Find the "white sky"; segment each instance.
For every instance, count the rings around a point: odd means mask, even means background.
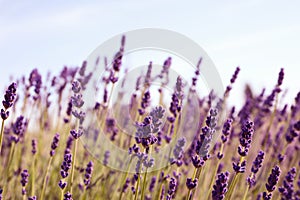
[[[236,102],[240,97],[240,92],[244,83],[249,82],[259,92],[264,85],[270,90],[277,80],[277,75],[281,67],[285,67],[285,75],[284,88],[289,90],[287,98],[292,99],[300,89],[299,79],[300,71],[299,65],[300,41],[300,1],[279,1],[263,0],[241,1],[224,1],[220,2],[196,0],[192,1],[150,0],[152,1],[131,0],[87,1],[48,1],[18,0],[14,1],[0,0],[0,70],[0,89],[8,84],[8,75],[22,76],[21,74],[29,74],[31,69],[36,68],[42,71],[59,71],[63,65],[73,66],[78,65],[99,45],[104,41],[117,34],[134,29],[149,27],[169,29],[185,35],[199,44],[209,55],[217,67],[226,86],[237,65],[241,67],[241,73],[232,93],[231,99]]]

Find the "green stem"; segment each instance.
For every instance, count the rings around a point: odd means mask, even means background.
[[[146,167],[146,170],[144,174],[143,181],[142,191],[141,196],[141,200],[144,200],[144,193],[146,185],[147,170],[147,169]]]
[[[206,199],[209,200],[209,198],[213,188],[213,184],[218,170],[220,163],[221,160],[218,160],[218,162],[213,173],[213,177],[212,175],[211,179],[208,192],[207,193]]]
[[[32,166],[32,167],[31,182],[32,180],[31,184],[32,188],[31,186],[31,196],[34,196],[35,186],[35,165],[36,155],[34,155]]]
[[[73,157],[74,155],[72,162],[71,176],[70,185],[70,193],[73,194],[72,192],[73,188],[74,174],[75,167],[76,161],[76,155],[77,149],[78,139],[75,139],[75,146],[73,150]]]
[[[192,179],[193,181],[196,177],[196,173],[197,175],[198,168],[195,168],[193,174]],[[190,199],[191,191],[189,188],[188,195],[186,196],[186,200],[189,200]]]
[[[119,200],[122,200],[123,191],[123,187],[126,181],[127,175],[128,177],[128,173],[132,160],[132,156],[129,161],[129,162],[125,175],[124,175],[121,183],[122,185],[121,184],[121,189],[120,193]]]
[[[134,200],[137,200],[139,187],[140,181],[140,177],[139,173],[137,173],[138,177],[138,179],[136,183],[136,187],[135,196]]]
[[[63,200],[64,198],[64,191],[65,190],[61,189],[61,193],[60,200]]]
[[[52,155],[49,159],[47,167],[46,173],[43,180],[42,190],[41,193],[40,200],[43,200],[44,199],[44,195],[47,182],[47,179],[51,164],[53,158]]]
[[[6,120],[2,119],[1,131],[0,136],[0,153],[1,155],[2,145],[3,138],[4,126],[4,121]]]
[[[234,176],[229,188],[229,189],[226,196],[225,195],[225,200],[230,200],[236,185],[237,181],[238,181],[239,173],[236,173]]]
[[[243,200],[246,200],[247,194],[249,190],[249,187],[247,186],[246,190],[243,197]]]

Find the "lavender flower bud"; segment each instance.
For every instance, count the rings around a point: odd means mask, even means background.
[[[16,97],[16,90],[17,84],[13,82],[12,84],[11,82],[11,84],[6,91],[5,95],[4,96],[4,101],[3,99],[2,103],[5,109],[6,110],[11,107],[12,107],[13,104]]]
[[[288,172],[283,182],[283,186],[278,188],[279,192],[280,192],[282,197],[281,199],[284,200],[288,200],[293,199],[294,193],[294,187],[293,183],[296,176],[296,168],[294,167]]]
[[[67,182],[63,182],[61,179],[58,184],[62,191],[63,190],[66,188],[67,184]]]
[[[21,182],[20,180],[22,187],[22,195],[26,195],[26,191],[25,186],[26,186],[28,182],[28,178],[29,176],[28,169],[27,171],[26,169],[22,171],[21,176]]]
[[[72,161],[72,155],[69,153],[68,153],[64,155],[64,160],[62,164],[61,165],[61,169],[60,173],[62,178],[66,178],[69,174],[68,170],[69,171],[70,170]]]
[[[172,177],[169,183],[168,193],[167,191],[168,195],[167,193],[167,199],[172,199],[174,194],[175,194],[176,189],[177,185],[176,179]]]
[[[54,156],[56,148],[58,147],[58,142],[59,144],[60,137],[59,133],[56,133],[54,137],[53,138],[53,142],[52,140],[50,155],[51,157]]]
[[[70,133],[73,137],[75,140],[82,136],[83,135],[83,131],[80,129],[77,130],[77,131],[74,129],[70,131]]]
[[[64,194],[64,200],[73,200],[72,195],[70,192],[66,192],[68,193]]]
[[[192,178],[187,178],[186,183],[187,188],[190,190],[194,189],[196,187],[198,183],[198,179],[196,177],[193,181]]]
[[[253,162],[253,164],[251,170],[252,173],[256,174],[260,168],[261,168],[264,157],[264,152],[262,151],[260,151],[257,156]]]
[[[35,155],[37,151],[37,143],[36,139],[33,139],[32,142],[32,154]]]
[[[240,136],[240,144],[238,148],[238,153],[243,157],[247,155],[251,144],[253,132],[254,132],[253,126],[254,128],[254,123],[251,121],[248,120],[243,124],[242,129]]]
[[[85,172],[85,176],[84,183],[87,187],[90,183],[91,177],[93,169],[93,163],[91,160],[87,165]]]
[[[284,70],[285,69],[281,68],[280,72],[279,72],[277,84],[278,87],[281,86],[284,78]]]
[[[31,196],[33,197],[28,197],[28,200],[36,200],[37,199],[36,196]]]
[[[155,186],[156,180],[156,176],[153,176],[150,182],[149,189],[150,193],[152,193]]]
[[[279,167],[277,166],[275,166],[272,170],[272,171],[268,179],[268,181],[265,186],[266,186],[267,191],[270,193],[274,191],[276,187],[275,187],[279,179],[280,174],[281,172]]]
[[[212,195],[212,199],[215,200],[221,200],[225,198],[225,195],[227,191],[229,176],[229,172],[225,171],[227,172],[219,174],[215,184],[213,187]]]

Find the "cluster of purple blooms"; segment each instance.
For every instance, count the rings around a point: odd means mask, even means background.
[[[8,88],[6,91],[5,95],[4,96],[4,100],[2,102],[4,109],[1,109],[1,117],[4,121],[5,120],[9,117],[9,111],[6,111],[11,107],[12,107],[16,97],[16,91],[17,85],[16,83],[12,83]]]
[[[218,200],[223,199],[225,198],[225,194],[227,191],[229,176],[229,172],[226,171],[225,173],[220,173],[217,178],[215,185],[213,186],[212,197],[213,200]]]

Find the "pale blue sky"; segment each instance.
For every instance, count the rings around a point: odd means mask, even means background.
[[[202,46],[214,62],[226,86],[236,66],[240,66],[242,70],[233,94],[232,99],[240,98],[239,92],[242,88],[243,83],[249,82],[257,89],[266,86],[270,89],[277,82],[277,75],[281,67],[285,68],[286,76],[284,87],[289,89],[288,98],[292,99],[300,89],[299,84],[300,21],[300,1],[278,1],[264,0],[242,1],[188,1],[155,0],[147,1],[136,0],[84,1],[35,1],[31,0],[23,1],[16,1],[0,0],[0,76],[1,80],[0,85],[1,90],[8,82],[8,75],[14,75],[19,76],[24,73],[28,75],[30,70],[35,67],[43,71],[51,70],[58,71],[64,65],[79,65],[102,42],[117,34],[134,29],[150,27],[169,29],[184,34]]]

